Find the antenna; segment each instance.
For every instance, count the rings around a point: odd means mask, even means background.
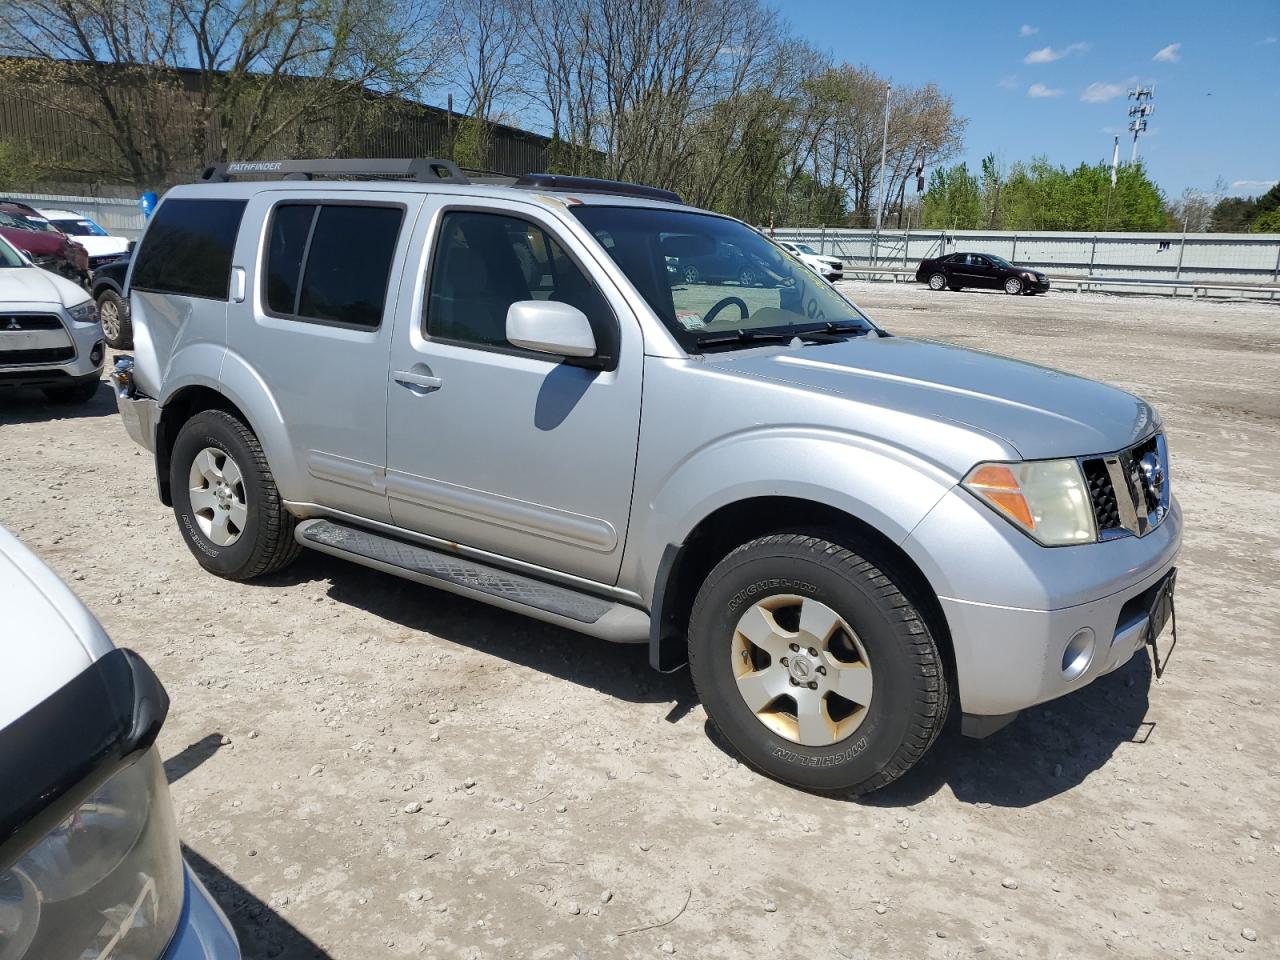
[[[1133,142],[1130,163],[1136,163],[1138,156],[1138,143],[1139,135],[1147,130],[1147,118],[1154,112],[1154,86],[1144,87],[1140,85],[1128,91],[1128,99],[1135,101],[1128,109],[1130,120],[1128,128],[1133,134]]]

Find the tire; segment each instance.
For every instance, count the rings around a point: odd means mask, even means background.
[[[698,283],[700,279],[700,272],[696,266],[688,265],[683,268],[682,272],[685,283],[690,284]]]
[[[929,276],[928,284],[933,291],[941,291],[944,287],[948,285],[946,275],[940,272],[935,272]]]
[[[292,536],[296,520],[285,510],[260,443],[251,430],[230,413],[209,409],[193,416],[180,429],[171,454],[170,479],[174,513],[183,538],[202,568],[230,580],[246,580],[279,570],[295,560],[301,549]],[[221,491],[211,478],[216,476],[224,479],[227,489]]]
[[[96,298],[105,338],[109,346],[115,349],[133,349],[132,328],[129,305],[116,291],[108,288]]]
[[[93,375],[66,386],[43,387],[42,391],[49,402],[57,404],[80,405],[87,403],[95,397],[98,391],[101,381],[97,375]]]
[[[740,286],[747,287],[754,287],[762,285],[759,274],[753,267],[743,267],[739,273],[738,279]]]
[[[1007,294],[1015,296],[1022,294],[1024,286],[1022,280],[1016,277],[1010,277],[1004,283],[1004,289]]]
[[[950,704],[942,657],[923,616],[889,573],[857,552],[815,534],[786,533],[759,538],[734,550],[711,572],[695,599],[689,630],[689,663],[696,689],[712,722],[749,765],[783,782],[820,793],[865,794],[885,786],[906,772],[927,752],[945,723]],[[796,632],[807,610],[815,613],[809,624],[839,621],[825,646],[813,633]],[[746,641],[744,630],[759,638],[761,623],[777,657]],[[819,681],[838,685],[851,699],[832,698],[833,689],[804,690]],[[807,744],[799,740],[820,726],[824,733]],[[810,642],[822,647],[816,659],[808,656]],[[799,696],[820,707],[802,711]],[[820,719],[801,727],[801,713]],[[759,616],[764,603],[775,609],[767,618]],[[790,645],[792,638],[800,640],[799,655]],[[750,694],[758,707],[747,706]]]

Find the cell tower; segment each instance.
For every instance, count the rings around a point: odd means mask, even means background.
[[[1128,91],[1128,98],[1136,102],[1127,110],[1130,120],[1128,128],[1133,133],[1133,140],[1130,164],[1136,163],[1138,156],[1138,143],[1139,135],[1147,130],[1147,118],[1153,111],[1154,86],[1146,87],[1140,85]]]

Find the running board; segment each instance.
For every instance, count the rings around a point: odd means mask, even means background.
[[[613,642],[636,643],[649,641],[649,617],[643,610],[465,558],[327,519],[310,519],[297,524],[294,538],[304,546],[376,569],[500,607]]]

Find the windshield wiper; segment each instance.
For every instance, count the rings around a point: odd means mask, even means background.
[[[700,338],[697,343],[699,350],[710,348],[725,347],[746,344],[789,342],[799,334],[793,333],[765,332],[749,329],[739,329],[730,334],[719,336]]]

